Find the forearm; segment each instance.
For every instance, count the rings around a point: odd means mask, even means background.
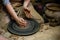
[[[17,18],[18,18],[16,13],[13,8],[11,4],[6,4],[8,5],[5,5],[9,13],[12,17],[15,21]]]
[[[24,7],[28,7],[28,6],[30,2],[30,0],[25,0],[23,5]]]

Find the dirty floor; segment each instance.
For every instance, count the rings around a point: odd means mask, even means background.
[[[7,31],[7,25],[10,20],[9,21],[7,15],[0,11],[0,35],[2,35],[7,38],[11,40],[60,40],[60,26],[52,27],[47,24],[43,24],[42,28],[43,26],[43,29],[41,29],[36,33],[32,35],[28,36],[19,36],[12,34]]]

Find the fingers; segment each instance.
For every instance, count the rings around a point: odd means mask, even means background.
[[[26,9],[24,9],[24,11],[30,13],[30,10]]]
[[[30,13],[30,9],[29,11],[28,7],[24,7],[24,11],[28,11],[26,12]]]
[[[24,23],[26,21],[22,18],[18,19],[20,20],[20,22]]]
[[[27,23],[23,18],[20,18],[19,23],[20,26],[26,26],[26,22]]]
[[[19,26],[21,26],[25,27],[27,24],[28,23],[24,23],[20,22]]]
[[[25,13],[28,18],[32,18],[32,15],[26,11],[25,12]]]
[[[24,10],[23,10],[26,15],[27,18],[32,18],[32,16],[28,7],[24,7]]]
[[[24,8],[24,13],[25,13],[27,18],[32,18],[32,16],[29,9],[28,8]]]
[[[28,24],[24,23],[20,23],[19,26],[27,27],[25,26]]]

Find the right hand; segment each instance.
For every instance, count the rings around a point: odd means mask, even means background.
[[[29,7],[24,7],[24,10],[23,10],[27,18],[32,18],[32,16],[29,9],[27,8]]]
[[[24,18],[19,18],[15,21],[17,22],[19,26],[24,26],[25,27],[27,23],[26,20],[22,19]]]

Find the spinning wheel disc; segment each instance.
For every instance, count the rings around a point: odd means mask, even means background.
[[[26,21],[30,24],[26,24],[28,25],[24,28],[21,28],[21,27],[17,25],[15,21],[10,22],[8,26],[8,31],[14,34],[19,35],[30,35],[36,33],[39,29],[40,28],[39,23],[38,24],[35,20],[31,19],[32,20],[28,20]]]

